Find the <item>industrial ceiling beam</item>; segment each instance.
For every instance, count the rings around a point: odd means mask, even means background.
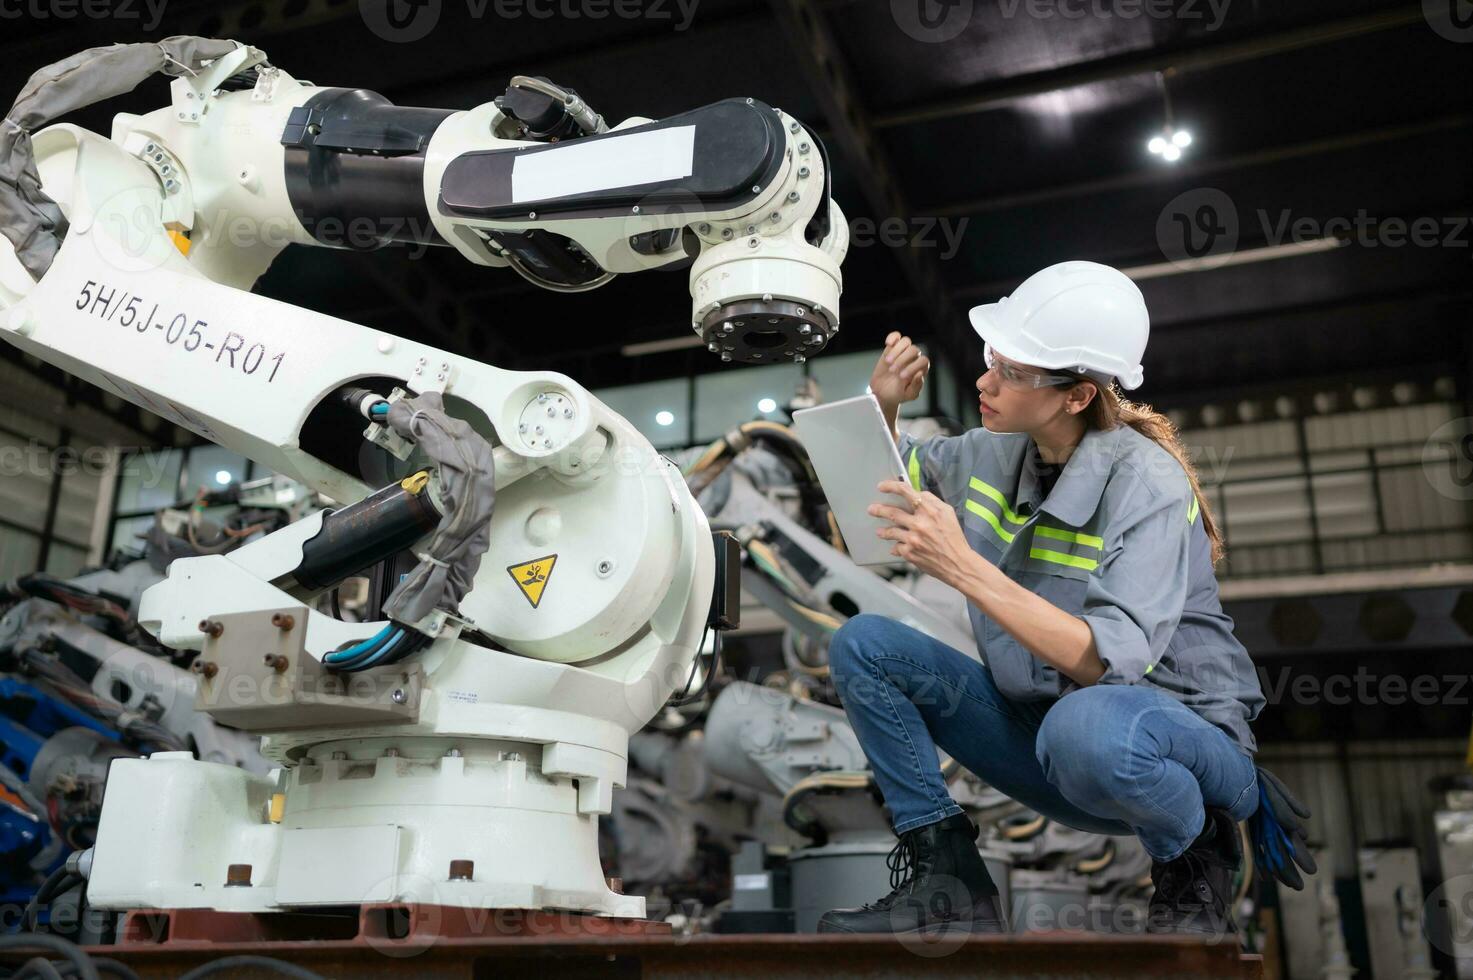
[[[974,114],[1013,103],[1018,100],[1055,91],[1169,69],[1178,74],[1236,64],[1406,26],[1424,20],[1421,3],[1365,15],[1348,17],[1313,26],[1291,29],[1242,40],[1217,41],[1193,47],[1127,53],[974,86],[969,90],[951,98],[919,100],[872,116],[875,129],[883,129]]]
[[[509,368],[513,368],[515,355],[492,325],[484,322],[486,304],[472,302],[463,291],[447,280],[425,258],[411,259],[400,248],[385,248],[371,253],[379,272],[376,282],[408,316],[416,329],[406,332],[411,339],[438,344],[453,352]]]
[[[252,45],[264,38],[305,28],[318,27],[350,17],[360,18],[359,5],[335,0],[296,0],[289,4],[262,3],[258,0],[234,0],[230,2],[200,0],[190,3],[168,0],[167,12],[155,38],[173,34],[200,35],[227,38],[246,37]],[[108,44],[117,40],[118,24],[139,25],[150,16],[142,4],[117,4],[118,10],[111,19],[87,16],[53,17],[56,29],[37,36],[24,36],[0,45],[0,61],[22,60],[39,69],[49,61],[70,55],[105,37]],[[140,27],[122,40],[149,40]],[[139,19],[130,21],[123,10],[134,10]]]
[[[557,70],[560,63],[588,63],[591,49],[585,41],[545,52],[519,55],[499,62],[476,62],[470,68],[459,71],[445,71],[430,78],[403,85],[380,81],[375,88],[398,103],[406,105],[440,104],[442,91],[461,84],[474,85],[479,92],[489,81],[504,85],[513,75],[535,73],[541,75]],[[677,32],[664,28],[624,38],[613,38],[601,41],[593,52],[602,61],[632,55],[646,54],[653,63],[670,56],[672,44],[692,46],[692,38],[707,35],[718,37],[734,24],[753,19],[763,7],[727,11],[719,14],[701,12],[684,31]],[[597,105],[608,97],[598,93],[584,93]]]
[[[820,6],[815,0],[771,0],[771,5],[784,34],[797,50],[796,62],[804,72],[829,125],[831,140],[841,149],[843,158],[857,170],[849,176],[856,182],[878,221],[895,218],[908,222],[910,213],[886,154],[862,104],[851,73]],[[930,251],[908,245],[892,250],[930,328],[930,333],[947,348],[959,351],[967,349],[958,343],[960,332],[936,257]],[[934,403],[935,385],[931,394]]]
[[[1356,149],[1380,143],[1423,136],[1473,126],[1473,113],[1453,113],[1414,123],[1382,127],[1241,154],[1216,160],[1203,160],[1166,169],[1158,166],[1098,179],[1004,195],[997,195],[946,204],[937,203],[924,206],[924,213],[938,217],[971,216],[1076,198],[1086,198],[1106,193],[1144,188],[1165,182],[1207,177],[1234,170],[1266,165],[1312,156]]]
[[[1419,137],[1473,125],[1473,114],[1443,115],[1422,121],[1355,132],[1338,136],[1260,150],[1216,160],[1207,160],[1178,165],[1168,170],[1156,167],[1093,180],[947,204],[926,204],[916,210],[936,218],[979,215],[1062,200],[1096,197],[1105,193],[1146,188],[1164,180],[1199,179],[1246,167],[1267,165],[1329,153],[1341,152],[1390,141]],[[505,270],[492,270],[485,280],[486,285],[457,290],[463,298],[480,300],[493,296],[536,293],[536,288],[509,277]],[[920,298],[909,295],[888,300],[844,307],[848,316],[890,313],[920,307]],[[949,289],[951,297],[958,300],[1003,294],[1018,283],[1014,280],[1002,280]],[[370,316],[400,309],[371,301],[338,310],[336,314],[348,318]],[[1113,264],[1148,262],[1150,258],[1136,254],[1095,257]]]

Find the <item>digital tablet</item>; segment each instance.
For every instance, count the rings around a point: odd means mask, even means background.
[[[837,520],[850,556],[860,565],[893,564],[902,561],[890,554],[896,542],[877,537],[876,531],[891,524],[868,514],[867,508],[878,501],[910,510],[904,498],[879,492],[876,488],[881,481],[893,479],[905,482],[908,477],[875,396],[868,394],[793,412],[794,427],[816,471],[825,494]]]

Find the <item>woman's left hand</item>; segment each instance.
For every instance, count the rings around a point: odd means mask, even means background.
[[[869,505],[868,514],[891,522],[892,526],[878,530],[877,536],[897,542],[890,553],[905,560],[924,573],[954,586],[962,573],[969,568],[976,554],[967,541],[953,508],[930,492],[917,491],[905,482],[890,480],[878,484],[879,491],[904,498],[912,508],[910,512],[896,506],[879,503]]]

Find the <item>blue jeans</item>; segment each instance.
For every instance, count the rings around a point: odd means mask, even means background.
[[[890,810],[895,831],[901,833],[963,811],[949,796],[938,762],[938,746],[987,783],[1039,813],[1076,829],[1110,835],[1136,834],[1153,859],[1166,862],[1179,856],[1203,830],[1206,805],[1226,810],[1235,821],[1248,818],[1257,807],[1256,772],[1252,758],[1228,734],[1167,695],[1147,685],[1097,685],[1072,691],[1057,700],[1011,701],[997,690],[989,670],[976,660],[908,626],[877,615],[865,614],[852,618],[833,636],[829,650],[832,678]]]

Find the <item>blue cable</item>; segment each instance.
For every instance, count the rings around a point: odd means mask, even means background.
[[[330,662],[351,659],[374,648],[387,637],[394,628],[393,624],[388,624],[375,635],[348,648],[326,654],[324,660]]]
[[[361,662],[356,662],[346,669],[353,671],[366,670],[377,665],[392,653],[401,643],[405,642],[407,634],[401,631],[383,647]]]
[[[351,659],[335,662],[329,665],[333,669],[341,671],[356,671],[362,669],[366,663],[371,661],[376,662],[378,657],[388,648],[394,645],[404,634],[396,629],[389,639],[379,646]]]
[[[355,658],[374,649],[396,628],[391,622],[372,637],[346,649],[332,652],[324,656],[324,662],[335,665]]]

